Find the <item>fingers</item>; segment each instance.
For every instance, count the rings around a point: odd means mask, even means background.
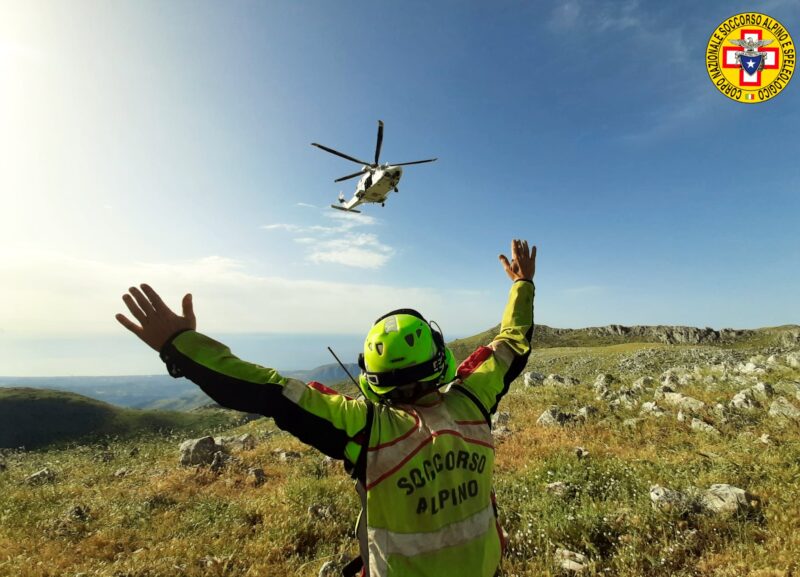
[[[183,317],[192,323],[193,326],[196,326],[196,320],[193,308],[192,295],[189,293],[183,297],[182,304]]]
[[[504,269],[508,275],[512,275],[512,271],[511,266],[506,256],[502,254],[498,257]]]
[[[146,316],[151,316],[155,314],[155,310],[152,304],[142,292],[136,287],[130,287],[129,291],[136,301],[139,306]]]
[[[172,312],[169,308],[163,301],[159,295],[147,284],[143,282],[140,286],[152,305],[155,311],[160,312]]]
[[[141,336],[142,332],[142,328],[137,325],[130,320],[122,314],[118,314],[114,316],[124,327],[138,336]]]
[[[131,295],[127,293],[122,296],[124,302],[133,316],[142,324],[144,324],[146,320],[146,316],[142,310],[139,307],[131,296]]]

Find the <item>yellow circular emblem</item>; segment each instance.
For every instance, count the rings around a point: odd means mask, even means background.
[[[796,61],[795,50],[792,39],[785,27],[772,17],[759,13],[749,12],[735,15],[725,20],[714,30],[707,45],[706,62],[710,79],[720,92],[735,101],[746,103],[756,103],[771,99],[784,89],[792,77]]]

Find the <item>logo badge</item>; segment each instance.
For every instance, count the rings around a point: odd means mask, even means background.
[[[751,12],[734,15],[722,22],[713,32],[707,45],[706,62],[710,79],[719,91],[732,100],[747,103],[763,102],[774,97],[784,89],[792,78],[796,61],[795,48],[790,34],[780,22],[765,14]]]

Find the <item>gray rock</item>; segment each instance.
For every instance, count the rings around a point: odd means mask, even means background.
[[[196,439],[192,439],[184,441],[179,448],[181,455],[180,460],[180,464],[184,466],[188,466],[210,464],[213,462],[215,453],[223,449],[221,446],[217,445],[213,437],[207,436]]]
[[[651,387],[655,382],[653,378],[649,376],[643,376],[638,379],[632,384],[632,388],[636,389],[641,390]]]
[[[798,409],[793,405],[784,397],[780,396],[775,399],[770,406],[768,414],[774,419],[786,421],[787,420],[796,421],[800,420],[800,409]]]
[[[658,485],[652,485],[649,492],[651,501],[654,508],[664,511],[686,512],[691,509],[691,500],[689,496],[683,493]]]
[[[307,513],[311,517],[318,520],[331,518],[333,515],[332,508],[328,505],[317,504],[313,504],[308,507]]]
[[[114,473],[114,477],[121,478],[126,476],[130,474],[130,470],[127,468],[122,467],[124,468],[120,468]]]
[[[589,563],[589,559],[583,554],[560,548],[557,548],[555,554],[555,558],[559,564],[560,568],[565,571],[573,573],[580,573],[588,569]]]
[[[592,406],[586,406],[582,407],[578,410],[577,414],[579,418],[583,419],[584,421],[588,420],[592,417],[596,416],[598,413],[598,409]]]
[[[638,399],[633,395],[628,392],[621,392],[615,396],[609,403],[609,407],[616,410],[621,409],[634,409],[638,404]]]
[[[572,387],[580,384],[579,380],[573,377],[567,376],[563,376],[555,374],[550,374],[543,380],[543,385],[547,386],[566,387]]]
[[[713,426],[697,418],[693,418],[690,425],[691,429],[704,433],[719,436],[720,432]]]
[[[293,461],[300,458],[301,454],[300,452],[278,448],[272,451],[273,455],[277,456],[281,462],[288,462]]]
[[[255,437],[248,433],[237,436],[219,437],[214,437],[215,443],[219,446],[229,450],[250,450],[255,449],[257,445],[257,441]]]
[[[579,418],[575,414],[562,412],[558,406],[553,405],[543,412],[537,420],[537,425],[548,426],[562,426],[573,423]]]
[[[503,427],[508,425],[510,420],[510,413],[506,411],[496,412],[492,417],[492,423],[493,427]]]
[[[583,447],[580,446],[575,448],[575,453],[578,460],[584,460],[589,458],[590,454],[590,452]]]
[[[544,374],[536,372],[526,372],[524,375],[524,385],[529,387],[540,386],[542,385],[546,377]]]
[[[728,422],[729,413],[727,407],[720,403],[716,403],[711,410],[711,414],[712,414],[716,422],[720,424],[724,424]]]
[[[607,373],[598,374],[594,382],[593,387],[603,386],[608,387],[616,382],[616,378],[612,375]]]
[[[690,413],[696,413],[700,411],[705,407],[705,403],[695,398],[678,393],[670,392],[664,392],[662,400],[663,403]]]
[[[641,405],[640,412],[641,415],[647,415],[657,417],[662,417],[667,413],[655,403],[657,402],[646,402]]]
[[[786,355],[786,362],[789,367],[796,368],[800,368],[800,351],[794,351],[796,352],[791,352]]]
[[[46,483],[54,481],[56,477],[56,473],[46,466],[45,468],[25,478],[24,482],[30,485],[37,485]]]
[[[210,469],[215,472],[221,471],[226,465],[230,459],[229,455],[222,451],[216,451],[213,455],[212,461],[210,465]]]
[[[769,384],[764,382],[759,382],[751,388],[753,394],[755,398],[761,401],[766,401],[774,395],[774,391],[773,387]]]
[[[732,399],[729,404],[732,409],[741,410],[751,410],[759,408],[774,395],[773,387],[767,383],[760,382],[753,386],[739,391]]]
[[[744,490],[727,484],[714,484],[706,491],[701,494],[701,505],[706,512],[724,517],[738,514],[751,512],[758,507],[757,501],[748,493]]]
[[[263,469],[258,467],[253,467],[248,470],[248,481],[252,486],[257,487],[261,486],[265,483],[267,478],[265,473]]]

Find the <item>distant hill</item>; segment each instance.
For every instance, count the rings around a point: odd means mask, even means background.
[[[191,382],[184,379],[175,379],[166,374],[161,375],[37,377],[0,377],[0,387],[26,387],[67,391],[86,396],[122,407],[143,409],[152,408],[176,410],[190,410],[208,403],[210,399]]]
[[[333,385],[350,379],[347,375],[337,363],[333,363],[320,366],[310,370],[283,371],[279,371],[283,376],[297,379],[306,382],[315,381],[327,385]],[[347,369],[354,378],[357,378],[360,371],[358,365],[354,363],[344,363]]]
[[[91,436],[113,435],[123,437],[146,431],[169,429],[205,431],[234,422],[233,414],[221,411],[198,411],[191,413],[121,409],[100,401],[70,392],[27,388],[0,388],[0,448],[19,447],[36,448],[56,442],[67,442]]]
[[[719,329],[661,325],[651,326],[633,326],[613,325],[575,329],[564,329],[554,328],[544,325],[536,325],[533,343],[533,348],[580,347],[603,346],[630,343],[650,343],[698,345],[737,346],[788,346],[800,344],[800,325],[788,325],[755,329]],[[459,361],[464,360],[477,346],[489,344],[499,332],[500,324],[490,329],[467,338],[454,340],[448,344]]]

